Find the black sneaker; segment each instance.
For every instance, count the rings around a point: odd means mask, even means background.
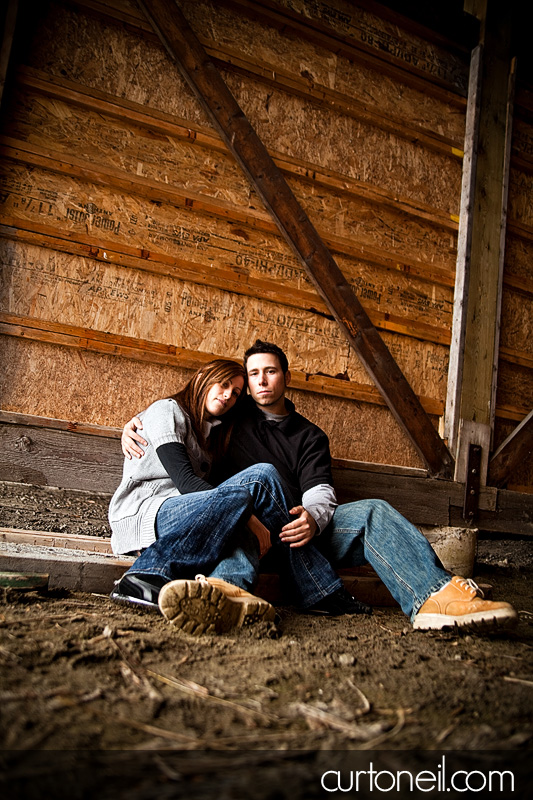
[[[372,614],[372,608],[368,605],[357,600],[347,591],[345,587],[342,588],[327,596],[309,608],[305,609],[305,613],[316,615],[331,616],[362,614],[368,615]]]
[[[115,587],[110,594],[110,598],[114,601],[131,605],[152,609],[159,612],[158,598],[160,590],[167,581],[162,577],[154,575],[143,576],[142,578],[133,574],[126,574],[120,580],[115,583]]]

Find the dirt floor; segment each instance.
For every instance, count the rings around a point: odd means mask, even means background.
[[[281,798],[322,797],[316,778],[304,792],[300,778],[327,765],[326,753],[381,753],[391,765],[402,751],[527,754],[533,747],[533,553],[529,540],[480,539],[475,578],[494,587],[494,598],[512,601],[520,615],[518,626],[507,633],[416,633],[398,608],[375,608],[372,617],[319,618],[302,615],[289,608],[279,608],[280,622],[220,636],[191,637],[176,630],[159,615],[116,605],[105,596],[59,591],[45,593],[7,589],[0,594],[0,720],[2,780],[12,788],[7,796],[60,796],[46,793],[46,776],[62,776],[60,783],[69,797],[89,797],[97,774],[90,768],[71,786],[72,764],[52,767],[48,751],[75,752],[78,769],[88,753],[114,753],[113,767],[128,756],[120,770],[137,776],[135,797]],[[107,536],[107,498],[4,483],[0,488],[0,526]],[[100,755],[98,774],[110,786],[112,782]],[[141,768],[149,757],[149,777]],[[242,788],[245,773],[253,785]]]

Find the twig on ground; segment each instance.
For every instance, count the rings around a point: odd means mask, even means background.
[[[533,686],[533,680],[522,679],[509,676],[504,676],[504,680],[511,682],[522,684],[522,685]]]
[[[395,636],[400,636],[400,638],[403,634],[402,631],[395,631],[379,623],[378,622],[378,626],[382,629]]]
[[[301,703],[294,703],[290,707],[296,714],[304,717],[307,723],[312,729],[323,728],[329,728],[339,731],[351,739],[362,741],[367,741],[377,733],[383,731],[384,724],[380,722],[361,724],[347,721],[338,716],[312,705]]]
[[[194,696],[211,703],[229,708],[247,717],[259,717],[268,722],[278,721],[279,718],[266,713],[261,710],[256,710],[241,704],[211,695],[206,687],[197,685],[193,682],[169,677],[159,674],[151,670],[147,669],[147,674],[166,684],[174,687],[188,695]]]
[[[391,730],[363,744],[360,749],[368,750],[373,748],[385,741],[392,738],[400,732],[404,726],[405,722],[405,714],[404,709],[399,708],[397,711],[398,721],[395,727]]]
[[[268,722],[277,721],[278,718],[258,710],[212,695],[206,687],[186,679],[170,677],[162,675],[150,669],[144,667],[133,657],[124,650],[112,637],[112,632],[109,628],[108,636],[120,653],[123,659],[131,669],[140,673],[154,678],[159,681],[175,688],[190,696],[193,696],[216,705],[220,705],[233,710],[241,714],[250,719],[259,717]]]
[[[441,744],[452,732],[457,726],[457,722],[451,724],[441,731],[441,733],[436,736],[435,741],[437,744]]]
[[[356,709],[354,713],[356,717],[362,716],[370,712],[371,708],[371,704],[366,697],[358,687],[349,679],[347,681],[347,685],[354,689],[363,702],[362,708]]]
[[[102,689],[98,688],[86,694],[80,693],[74,695],[70,694],[64,696],[60,694],[55,697],[49,702],[47,707],[51,710],[58,710],[63,708],[76,706],[87,703],[100,698],[104,693]]]

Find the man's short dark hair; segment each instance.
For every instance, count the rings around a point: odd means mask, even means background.
[[[273,354],[278,358],[282,372],[285,374],[289,369],[287,356],[279,346],[257,339],[253,346],[247,349],[244,355],[244,366],[246,370],[248,358],[257,354]]]

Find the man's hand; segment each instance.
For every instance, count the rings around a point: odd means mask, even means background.
[[[291,508],[289,513],[292,515],[298,515],[294,521],[284,526],[280,534],[280,540],[289,543],[290,547],[300,547],[310,542],[314,536],[317,530],[317,524],[313,517],[302,505]]]
[[[252,533],[256,536],[259,542],[260,550],[260,559],[267,553],[271,546],[270,532],[256,516],[252,515],[248,521],[247,526]]]
[[[122,451],[125,457],[131,460],[132,456],[140,458],[144,455],[144,451],[135,443],[145,446],[148,444],[137,431],[143,428],[142,423],[138,417],[134,416],[130,421],[126,423],[123,429],[121,440]]]

